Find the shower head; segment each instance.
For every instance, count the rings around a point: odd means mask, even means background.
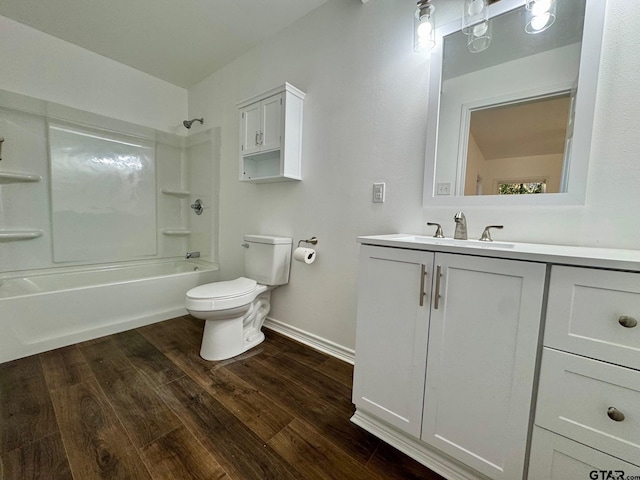
[[[203,124],[203,118],[194,118],[196,119],[182,121],[185,128],[190,129],[193,123],[197,121]]]

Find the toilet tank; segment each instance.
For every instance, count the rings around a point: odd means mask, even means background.
[[[244,241],[246,245],[244,260],[245,260],[245,275],[263,285],[282,285],[288,283],[290,267],[292,244],[292,238],[261,235],[244,235]]]

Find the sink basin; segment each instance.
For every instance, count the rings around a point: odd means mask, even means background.
[[[445,245],[467,247],[482,248],[489,249],[493,248],[498,249],[511,249],[515,247],[514,243],[496,241],[488,242],[476,240],[462,240],[447,238],[438,238],[427,236],[420,236],[412,235],[414,236],[409,236],[397,238],[398,241],[413,243],[421,243],[433,245]]]

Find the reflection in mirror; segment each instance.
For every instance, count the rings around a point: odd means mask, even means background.
[[[466,153],[463,158],[465,177],[464,195],[496,195],[544,193],[560,193],[562,185],[563,163],[567,138],[571,96],[569,91],[558,95],[503,105],[492,106],[471,111],[468,129],[468,139],[466,143]]]
[[[431,59],[431,67],[427,153],[425,176],[425,204],[436,203],[447,204],[447,197],[467,197],[472,204],[491,204],[490,198],[506,201],[502,196],[519,197],[549,197],[543,203],[578,203],[585,187],[601,41],[604,0],[558,0],[555,23],[537,34],[525,33],[528,18],[524,0],[501,0],[491,5],[489,14],[493,32],[491,45],[480,53],[471,53],[467,47],[467,36],[460,29],[460,21],[438,28],[438,43]],[[542,193],[546,195],[515,195],[520,193]],[[512,198],[522,204],[530,200]]]

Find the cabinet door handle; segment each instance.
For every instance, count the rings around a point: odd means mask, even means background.
[[[635,318],[628,316],[624,315],[619,317],[618,322],[620,325],[626,328],[631,328],[636,327],[638,322]]]
[[[261,132],[260,135],[260,145],[263,145],[263,132]]]
[[[436,282],[435,286],[434,303],[434,309],[438,309],[439,305],[440,295],[440,290],[441,270],[441,266],[438,265],[436,270],[435,281]]]
[[[617,409],[614,407],[609,407],[607,411],[607,414],[611,420],[618,422],[621,422],[625,420],[625,415]]]
[[[255,145],[259,145],[259,132],[256,131],[255,138]]]
[[[423,306],[424,304],[424,297],[426,294],[424,290],[425,284],[425,278],[427,274],[426,271],[426,266],[423,264],[421,264],[420,282],[419,301],[419,306]]]

